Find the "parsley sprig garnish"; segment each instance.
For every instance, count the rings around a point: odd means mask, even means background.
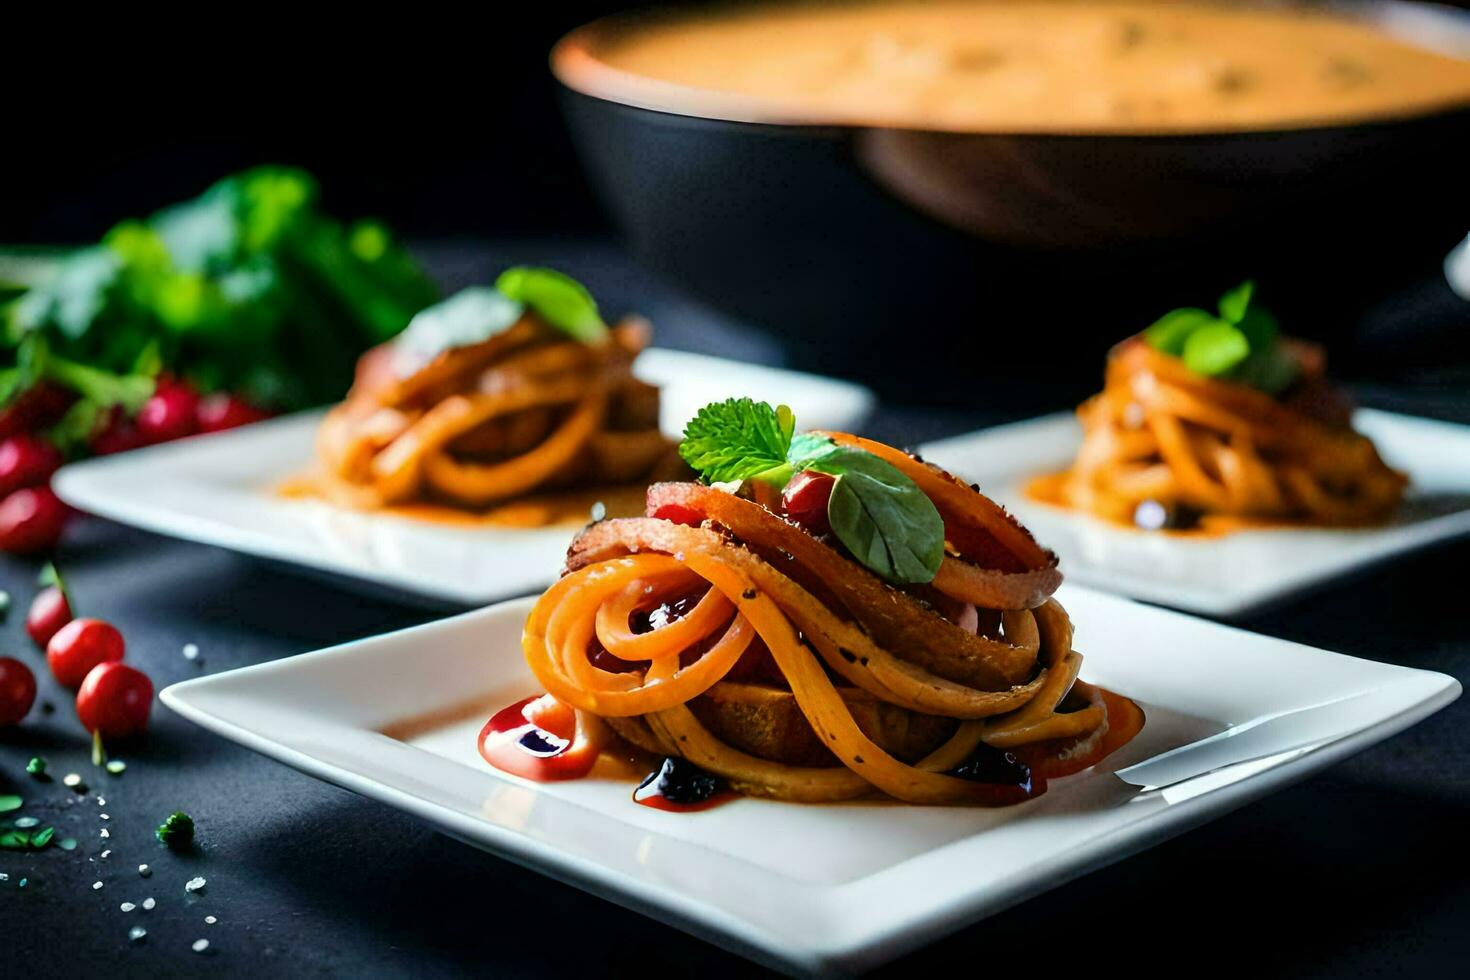
[[[679,451],[684,460],[709,482],[727,482],[758,478],[776,487],[782,487],[795,472],[787,456],[794,438],[794,414],[785,404],[773,410],[768,404],[741,398],[705,405],[687,425]]]
[[[706,405],[687,425],[679,453],[708,482],[755,481],[780,489],[801,470],[813,470],[836,478],[828,504],[828,519],[834,534],[856,560],[888,580],[901,583],[932,582],[944,557],[944,524],[931,500],[896,467],[863,450],[839,445],[827,437],[811,433],[795,434],[795,419],[790,409],[742,398]]]
[[[1219,299],[1216,314],[1200,308],[1180,308],[1167,313],[1143,332],[1144,339],[1153,348],[1181,359],[1189,369],[1200,375],[1238,382],[1275,394],[1289,386],[1296,376],[1297,364],[1280,342],[1278,321],[1269,311],[1255,303],[1254,282],[1247,281],[1227,292]]]

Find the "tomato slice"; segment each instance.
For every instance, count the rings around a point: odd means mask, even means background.
[[[704,514],[690,507],[676,503],[666,503],[656,508],[650,516],[677,524],[697,527],[704,521]]]
[[[1106,709],[1107,729],[1100,735],[1092,734],[1071,738],[1051,740],[1021,747],[1015,750],[1017,757],[1030,766],[1033,773],[1045,779],[1058,778],[1076,773],[1095,765],[1132,740],[1141,730],[1145,721],[1144,713],[1135,702],[1105,689],[1098,688]]]

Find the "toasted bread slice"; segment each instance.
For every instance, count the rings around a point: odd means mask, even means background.
[[[811,729],[790,691],[770,686],[726,681],[716,685],[688,705],[695,716],[716,738],[741,751],[766,760],[794,766],[823,766],[839,764]],[[952,735],[958,723],[952,719],[917,713],[878,700],[860,690],[845,687],[841,692],[861,730],[885,751],[906,762],[916,761],[934,750]],[[644,750],[660,754],[665,751],[642,718],[607,718],[608,723],[625,739]]]

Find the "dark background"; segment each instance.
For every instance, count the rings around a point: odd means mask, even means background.
[[[487,5],[473,17],[425,9],[412,23],[400,23],[405,11],[342,27],[342,34],[316,34],[293,22],[199,25],[195,44],[175,37],[165,53],[100,45],[95,52],[71,50],[76,39],[65,37],[68,59],[84,67],[81,77],[58,77],[53,47],[41,44],[7,58],[7,75],[17,82],[14,115],[0,126],[10,145],[0,153],[0,242],[49,244],[93,241],[121,218],[139,216],[199,191],[220,176],[257,163],[300,165],[319,177],[328,208],[344,218],[381,217],[408,237],[605,234],[610,228],[587,188],[560,117],[546,55],[557,38],[584,21],[629,6],[605,1]],[[122,29],[124,45],[160,42],[135,24]]]
[[[0,243],[92,241],[114,223],[200,191],[220,175],[261,161],[302,165],[320,177],[329,209],[344,217],[381,216],[410,238],[583,239],[612,231],[587,188],[562,127],[544,55],[557,35],[616,4],[544,3],[524,9],[357,9],[322,29],[307,26],[305,10],[215,10],[160,24],[94,22],[16,29],[3,69],[11,99],[0,126]],[[443,837],[408,817],[270,762],[156,708],[147,744],[124,750],[131,769],[84,799],[18,775],[30,754],[46,754],[56,772],[90,772],[85,742],[14,612],[0,630],[5,652],[30,662],[54,710],[0,745],[0,791],[24,793],[29,811],[86,842],[78,852],[6,857],[5,871],[31,875],[29,890],[0,889],[8,937],[0,949],[0,975],[343,975],[502,975],[747,976],[751,966],[699,941]],[[893,965],[883,975],[938,973],[955,964],[1001,972],[1165,967],[1204,960],[1220,972],[1311,976],[1448,974],[1464,966],[1470,886],[1464,835],[1470,800],[1465,764],[1470,703],[1462,700],[1421,725],[1293,789],[966,930]],[[67,538],[60,558],[81,604],[127,631],[131,658],[161,685],[421,622],[425,613],[302,580],[229,554],[88,520]],[[1246,628],[1350,653],[1470,677],[1470,619],[1463,610],[1463,541],[1249,618]],[[1470,422],[1464,376],[1446,366],[1357,391],[1372,405]],[[888,403],[867,431],[900,442],[956,433],[1003,419],[977,410],[949,416]],[[177,806],[192,810],[201,823],[201,851],[184,859],[163,854],[149,836],[159,817]],[[446,285],[461,285],[505,256],[452,246],[432,266]],[[23,609],[34,590],[35,563],[0,559],[0,583]],[[665,295],[613,264],[586,263],[585,275],[662,303]],[[98,861],[96,793],[106,794],[117,853]],[[709,347],[709,324],[672,334],[674,345]],[[146,921],[117,907],[149,893],[161,903]],[[210,879],[202,896],[184,897],[181,883],[196,872]],[[125,929],[135,921],[151,929],[146,945],[128,946]],[[202,662],[186,662],[178,651],[188,641],[203,647]],[[207,935],[215,952],[197,957],[187,944]],[[132,869],[144,859],[157,869],[145,886]]]
[[[555,40],[576,25],[627,5],[605,1],[494,5],[473,13],[427,5],[357,16],[349,23],[312,24],[300,12],[280,10],[219,21],[103,24],[79,38],[69,24],[16,32],[32,41],[7,53],[4,73],[15,83],[9,112],[0,119],[0,246],[93,242],[120,219],[142,215],[200,191],[225,174],[259,163],[298,164],[318,177],[327,209],[342,218],[381,217],[410,241],[534,239],[546,245],[616,236],[608,214],[593,196],[565,126],[546,56]],[[1410,384],[1437,398],[1459,398],[1470,381],[1470,337],[1463,306],[1446,288],[1435,261],[1417,262],[1391,283],[1347,281],[1334,287],[1332,368],[1343,380]],[[858,377],[896,401],[962,406],[973,397],[968,379],[904,384],[904,372],[882,372],[854,353],[853,364],[835,363],[842,346],[828,346],[822,364],[798,358],[799,366]],[[1035,410],[1072,403],[1093,386],[1104,339],[1077,346],[1067,381]],[[1144,272],[1139,278],[1151,295],[1198,303],[1196,292],[1174,296]],[[1358,226],[1365,243],[1393,237]],[[1108,339],[1127,331],[1121,325],[1103,331]]]
[[[6,52],[4,73],[12,96],[0,122],[0,243],[72,243],[94,240],[123,217],[139,216],[201,190],[220,176],[255,163],[302,165],[320,179],[328,207],[344,218],[380,216],[409,237],[607,235],[612,227],[590,193],[564,128],[547,62],[548,49],[564,32],[594,17],[639,5],[631,2],[492,3],[475,13],[427,5],[364,13],[347,22],[313,26],[297,11],[278,10],[219,21],[99,24],[79,38],[73,25],[54,24],[14,34],[29,41]],[[1449,6],[1470,7],[1470,0],[1450,0]]]

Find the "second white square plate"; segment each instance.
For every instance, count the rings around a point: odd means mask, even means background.
[[[666,813],[634,804],[631,782],[595,778],[541,785],[501,773],[478,757],[477,734],[492,712],[537,691],[519,644],[529,598],[314,653],[183,682],[162,692],[164,704],[207,729],[296,768],[418,816],[453,836],[743,953],[788,969],[828,971],[868,968],[958,927],[1227,812],[1393,734],[1455,699],[1461,685],[1441,674],[1359,660],[1215,624],[1074,587],[1058,594],[1075,622],[1087,679],[1136,698],[1148,715],[1142,734],[1102,766],[1052,783],[1044,797],[996,810],[883,804],[802,805],[746,798],[700,813]]]
[[[1243,531],[1219,537],[1190,537],[1137,531],[1026,498],[1022,488],[1031,477],[1069,466],[1081,442],[1081,429],[1072,413],[1055,414],[939,441],[919,448],[925,459],[979,485],[982,491],[1007,507],[1045,546],[1057,551],[1067,580],[1190,611],[1227,618],[1400,553],[1470,532],[1470,427],[1371,410],[1358,410],[1353,426],[1373,440],[1387,463],[1407,473],[1412,485],[1398,514],[1383,527],[1356,529],[1268,529]]]
[[[477,605],[533,591],[550,583],[560,570],[573,529],[563,526],[529,529],[450,524],[348,510],[319,500],[288,499],[276,491],[283,482],[310,469],[321,411],[309,411],[210,436],[197,437],[66,466],[54,478],[54,488],[67,503],[86,511],[162,534],[230,549],[356,583],[460,605]],[[661,387],[661,428],[676,438],[699,407],[710,401],[742,396],[790,405],[804,427],[852,429],[872,410],[873,394],[862,386],[811,375],[665,349],[648,349],[639,356],[635,370],[640,377]]]

